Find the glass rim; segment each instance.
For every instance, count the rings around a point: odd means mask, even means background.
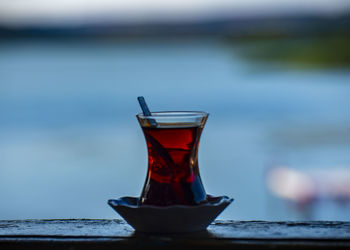
[[[209,113],[201,111],[157,111],[155,112],[151,112],[151,116],[147,116],[142,113],[137,114],[136,116],[142,119],[155,118],[179,118],[184,117],[182,118],[201,117],[205,117],[209,115]]]

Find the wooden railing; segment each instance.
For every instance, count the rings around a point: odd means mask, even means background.
[[[350,222],[328,222],[324,221],[288,222],[246,221],[217,221],[209,226],[208,230],[204,232],[185,234],[147,234],[135,232],[128,224],[121,220],[62,219],[63,220],[6,220],[0,221],[0,249],[25,249],[29,248],[38,249],[175,249],[179,250],[190,249],[307,249],[341,249],[350,248]]]

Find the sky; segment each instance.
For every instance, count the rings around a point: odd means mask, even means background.
[[[218,16],[233,15],[282,15],[286,13],[312,13],[330,15],[335,15],[350,10],[350,0],[344,0],[251,0],[166,0],[97,0],[62,0],[58,1],[36,0],[0,0],[0,23],[10,25],[37,24],[51,24],[64,22],[77,23],[85,23],[89,21],[101,20],[130,21],[139,22],[163,20],[183,20],[196,19],[210,15]]]

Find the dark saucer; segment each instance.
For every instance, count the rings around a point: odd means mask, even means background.
[[[175,205],[163,207],[158,206],[144,205],[140,206],[137,197],[123,197],[115,200],[111,199],[107,203],[124,218],[136,231],[158,233],[181,233],[202,231],[206,229],[209,225],[233,200],[233,199],[226,196],[222,196],[216,197],[208,195],[207,198],[208,202],[200,205],[194,206]]]

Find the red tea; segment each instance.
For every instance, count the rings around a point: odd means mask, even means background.
[[[161,127],[142,127],[146,139],[148,151],[148,171],[146,180],[140,199],[141,204],[161,206],[166,206],[178,204],[185,205],[196,205],[206,201],[206,194],[201,181],[198,168],[198,161],[197,157],[199,140],[203,128],[198,126],[174,127],[167,126]]]

